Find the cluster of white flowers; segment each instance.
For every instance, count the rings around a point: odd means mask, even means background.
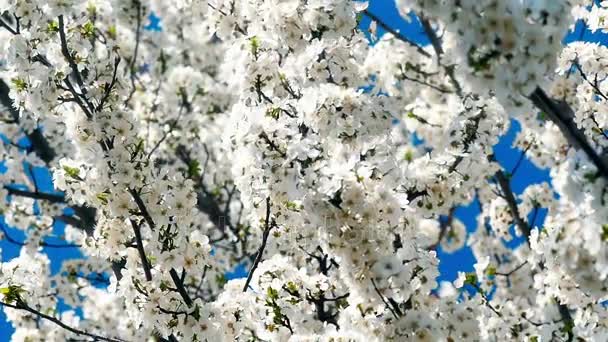
[[[335,0],[182,0],[178,1],[108,0],[0,1],[0,152],[6,172],[1,174],[0,209],[10,230],[3,228],[3,239],[22,246],[20,257],[0,262],[0,303],[15,329],[15,341],[72,340],[138,341],[152,338],[161,341],[388,341],[605,340],[608,336],[608,318],[604,304],[608,287],[608,169],[603,158],[607,146],[608,48],[580,41],[561,48],[561,39],[576,17],[593,30],[606,30],[606,1],[589,6],[584,1],[396,0],[403,14],[416,14],[431,44],[421,48],[385,23],[362,2]],[[505,170],[496,161],[493,148],[514,119],[522,126],[514,143],[537,166],[550,169],[551,183],[531,184],[518,196],[510,187],[517,168]],[[439,250],[450,254],[467,246],[477,259],[473,272],[460,272],[454,283],[439,282]],[[51,272],[47,248],[75,248],[85,258],[63,262],[58,272]],[[471,233],[455,213],[457,207],[478,203],[477,227]],[[359,24],[363,15],[372,18],[371,34],[379,28],[390,31],[370,44]],[[248,267],[248,278],[227,280],[225,275],[237,265]],[[161,30],[146,29],[150,12],[161,17]],[[38,176],[40,167],[51,171],[53,187]],[[26,235],[24,242],[9,235],[14,228]],[[513,235],[527,240],[513,249]],[[546,209],[545,222],[535,219]]]

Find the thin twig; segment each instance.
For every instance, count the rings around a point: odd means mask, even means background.
[[[526,262],[528,261],[524,261],[524,262],[516,267],[512,270],[508,272],[504,273],[499,272],[495,272],[495,275],[507,277],[511,276],[513,274],[519,270],[528,263]]]
[[[404,36],[398,31],[387,24],[380,18],[368,10],[364,10],[361,14],[368,16],[372,20],[376,22],[381,28],[390,33],[396,38],[416,48],[418,52],[422,55],[426,57],[431,57],[431,54],[422,47],[408,38]]]
[[[374,280],[375,279],[371,279],[372,284],[376,292],[386,306],[396,319],[399,319],[401,315],[401,313],[398,314],[395,310],[392,305],[389,304],[380,291],[377,286]]]
[[[514,176],[516,172],[520,166],[524,159],[526,154],[532,146],[532,144],[535,142],[531,142],[522,152],[520,155],[516,164],[513,168],[510,173],[511,176]]]

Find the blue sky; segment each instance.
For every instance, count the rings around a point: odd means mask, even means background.
[[[395,7],[394,1],[384,0],[372,0],[370,4],[369,11],[384,19],[386,23],[414,41],[423,45],[429,43],[416,19],[408,23],[400,17]],[[475,260],[469,248],[464,248],[454,254],[447,254],[439,250],[440,264],[440,280],[452,280],[456,278],[458,271],[472,271]],[[517,172],[512,179],[512,187],[517,196],[529,185],[549,181],[548,170],[540,170],[524,158]],[[520,126],[514,122],[508,132],[495,147],[495,156],[502,166],[508,171],[513,169],[520,157],[521,151],[511,147]],[[76,249],[65,248],[59,249],[49,248],[45,250],[51,260],[51,266],[52,272],[57,272],[63,260],[82,257]],[[466,207],[456,209],[456,216],[466,224],[469,231],[475,230],[477,224],[476,220],[479,213],[477,201]],[[566,37],[565,42],[581,38],[585,40],[606,43],[605,35],[586,32],[582,35],[584,27],[579,23],[573,33]],[[2,260],[6,262],[19,254],[19,247],[5,241],[0,241]],[[4,314],[0,311],[0,342],[9,340],[13,328],[6,322]],[[39,184],[50,190],[50,179],[46,170],[36,170],[36,177]],[[233,272],[227,274],[228,278],[244,276],[247,272],[243,267],[239,267]],[[3,226],[9,230],[12,238],[22,241],[24,237],[21,232]],[[534,222],[538,226],[542,225],[545,214],[542,210]],[[361,24],[364,28],[369,25],[369,19],[364,17]],[[61,234],[64,227],[56,226],[56,233]],[[521,243],[521,240],[515,240],[512,245]],[[383,32],[379,27],[379,33]],[[156,21],[153,26],[157,25]]]

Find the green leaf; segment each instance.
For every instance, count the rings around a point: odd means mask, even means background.
[[[82,180],[81,179],[79,175],[80,170],[77,168],[70,167],[70,166],[65,165],[64,164],[63,169],[68,177],[78,180]]]
[[[467,273],[465,276],[465,280],[464,284],[467,284],[472,286],[476,286],[477,284],[477,277],[475,273]]]
[[[117,29],[115,25],[113,25],[108,28],[107,34],[110,39],[116,40],[117,36]]]
[[[197,177],[199,176],[201,171],[200,164],[197,160],[192,160],[188,165],[188,176],[191,178]]]
[[[104,205],[107,205],[109,202],[108,196],[109,194],[104,192],[96,194],[96,198]]]
[[[595,183],[598,178],[600,177],[599,172],[588,172],[583,175],[583,176],[587,181],[591,183]]]
[[[409,150],[405,152],[404,158],[407,162],[411,162],[413,161],[413,157],[414,155],[412,151],[410,150]]]
[[[24,79],[20,78],[16,77],[18,78],[12,78],[11,81],[12,83],[18,91],[23,91],[27,89],[28,85],[26,81]]]
[[[361,13],[357,13],[356,17],[356,21],[357,25],[359,25],[363,18],[363,14]]]
[[[69,273],[67,277],[68,281],[73,284],[77,282],[77,273],[74,271],[73,271]]]
[[[493,51],[479,53],[475,47],[471,47],[467,54],[469,66],[476,72],[481,71],[486,71],[490,69],[492,60],[497,58],[501,55],[500,51],[496,50],[491,50]]]
[[[276,120],[278,120],[280,115],[281,109],[277,107],[275,107],[268,109],[266,112],[266,116],[271,117]]]
[[[299,209],[299,207],[297,203],[289,201],[288,200],[285,204],[286,208],[293,211],[298,211]]]
[[[144,139],[142,139],[140,138],[138,143],[135,147],[135,155],[139,154],[144,152]]]
[[[95,30],[95,26],[94,25],[91,21],[87,21],[81,28],[80,31],[81,35],[85,38],[89,39],[93,37],[94,37]]]
[[[50,21],[47,25],[47,33],[55,33],[59,32],[59,26],[57,21]]]
[[[278,299],[279,298],[278,293],[279,292],[271,287],[270,286],[267,290],[267,295],[270,299],[274,301]]]
[[[93,17],[97,14],[97,9],[95,5],[91,2],[90,1],[87,7],[88,16]]]
[[[294,282],[290,281],[285,285],[290,293],[297,293],[298,291],[298,287]]]
[[[22,300],[21,298],[21,294],[25,292],[27,292],[19,285],[10,285],[7,287],[0,288],[0,294],[4,295],[4,299],[7,303],[11,303],[13,302]]]
[[[227,280],[224,274],[220,274],[216,275],[215,279],[219,287],[223,287],[227,282]]]
[[[198,321],[199,320],[201,316],[200,313],[200,309],[199,305],[196,305],[192,313],[189,314],[193,317]]]
[[[602,241],[608,241],[608,224],[604,224],[603,226],[602,224],[602,232],[601,237]]]
[[[260,44],[259,40],[257,36],[254,36],[249,39],[250,40],[251,50],[252,54],[257,57],[260,45]]]
[[[562,332],[567,333],[572,333],[574,326],[574,321],[571,319],[569,319],[564,321],[564,325],[561,329]]]

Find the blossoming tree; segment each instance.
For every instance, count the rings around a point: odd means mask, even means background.
[[[107,341],[405,341],[608,340],[608,207],[608,48],[582,41],[562,46],[561,39],[578,19],[592,30],[608,30],[608,1],[558,0],[396,0],[404,17],[415,13],[431,43],[420,47],[368,10],[365,3],[342,0],[4,0],[0,2],[0,89],[3,174],[0,206],[7,224],[23,231],[27,237],[17,258],[0,263],[0,303],[15,328],[14,341],[102,340]],[[511,189],[512,170],[504,170],[495,160],[492,147],[515,120],[522,126],[515,143],[537,166],[550,169],[551,184],[532,184],[519,197]],[[455,282],[438,285],[438,248],[453,252],[467,243],[476,257],[475,272],[461,274]],[[44,248],[77,247],[86,258],[64,262],[61,271],[52,275]],[[480,205],[477,230],[469,234],[453,210],[477,198]],[[55,191],[43,191],[32,170],[39,167],[51,169]],[[51,244],[48,239],[58,221],[65,223],[65,245]],[[238,264],[246,265],[249,277],[227,281],[224,274]],[[162,17],[162,32],[143,29],[151,11]],[[534,226],[526,217],[542,208],[549,210],[543,227]],[[362,16],[371,18],[372,45],[357,25]],[[515,233],[528,241],[515,248],[506,246]],[[75,310],[57,310],[60,300]],[[390,32],[375,38],[375,27]],[[414,134],[424,142],[412,144]]]

